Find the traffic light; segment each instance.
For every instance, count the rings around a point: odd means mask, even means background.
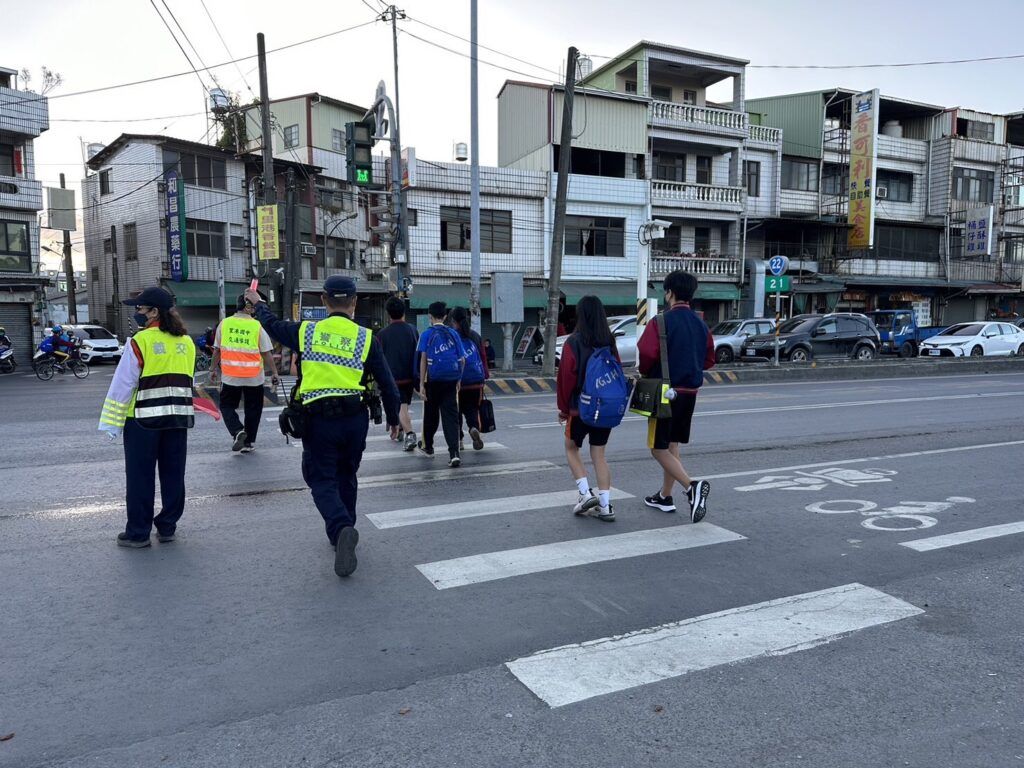
[[[349,183],[361,186],[369,186],[373,184],[373,174],[371,150],[374,144],[371,124],[364,122],[348,122],[346,126],[346,144],[347,178]]]

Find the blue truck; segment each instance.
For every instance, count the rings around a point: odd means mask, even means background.
[[[896,309],[894,310],[879,310],[869,314],[879,331],[881,344],[880,353],[908,358],[917,357],[920,343],[940,333],[947,326],[918,326],[916,313],[908,309]]]

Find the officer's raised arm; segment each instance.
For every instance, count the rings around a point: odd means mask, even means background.
[[[258,320],[271,338],[287,348],[297,351],[300,347],[299,336],[300,322],[281,320],[270,310],[262,296],[257,292],[250,289],[245,291],[244,298],[254,306],[253,317]]]

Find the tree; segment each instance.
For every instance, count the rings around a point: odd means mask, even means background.
[[[221,129],[221,135],[216,143],[218,147],[240,151],[244,150],[248,141],[246,126],[246,110],[253,106],[259,106],[259,98],[254,98],[248,105],[242,106],[237,95],[231,94],[229,98],[229,107],[214,116]]]
[[[41,79],[41,86],[38,93],[45,95],[57,88],[63,83],[63,78],[61,74],[50,69],[44,65],[40,67]],[[32,78],[32,73],[27,68],[23,68],[20,73],[20,77],[27,91]]]

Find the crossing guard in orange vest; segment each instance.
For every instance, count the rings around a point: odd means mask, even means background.
[[[216,380],[219,371],[222,384],[220,395],[220,408],[226,426],[233,439],[231,451],[245,453],[253,452],[263,410],[265,379],[269,375],[275,387],[279,382],[271,353],[273,345],[269,335],[252,316],[253,307],[241,294],[236,301],[236,313],[221,322],[215,334],[213,358],[211,364],[211,381]],[[244,425],[237,415],[237,408],[244,399]]]

